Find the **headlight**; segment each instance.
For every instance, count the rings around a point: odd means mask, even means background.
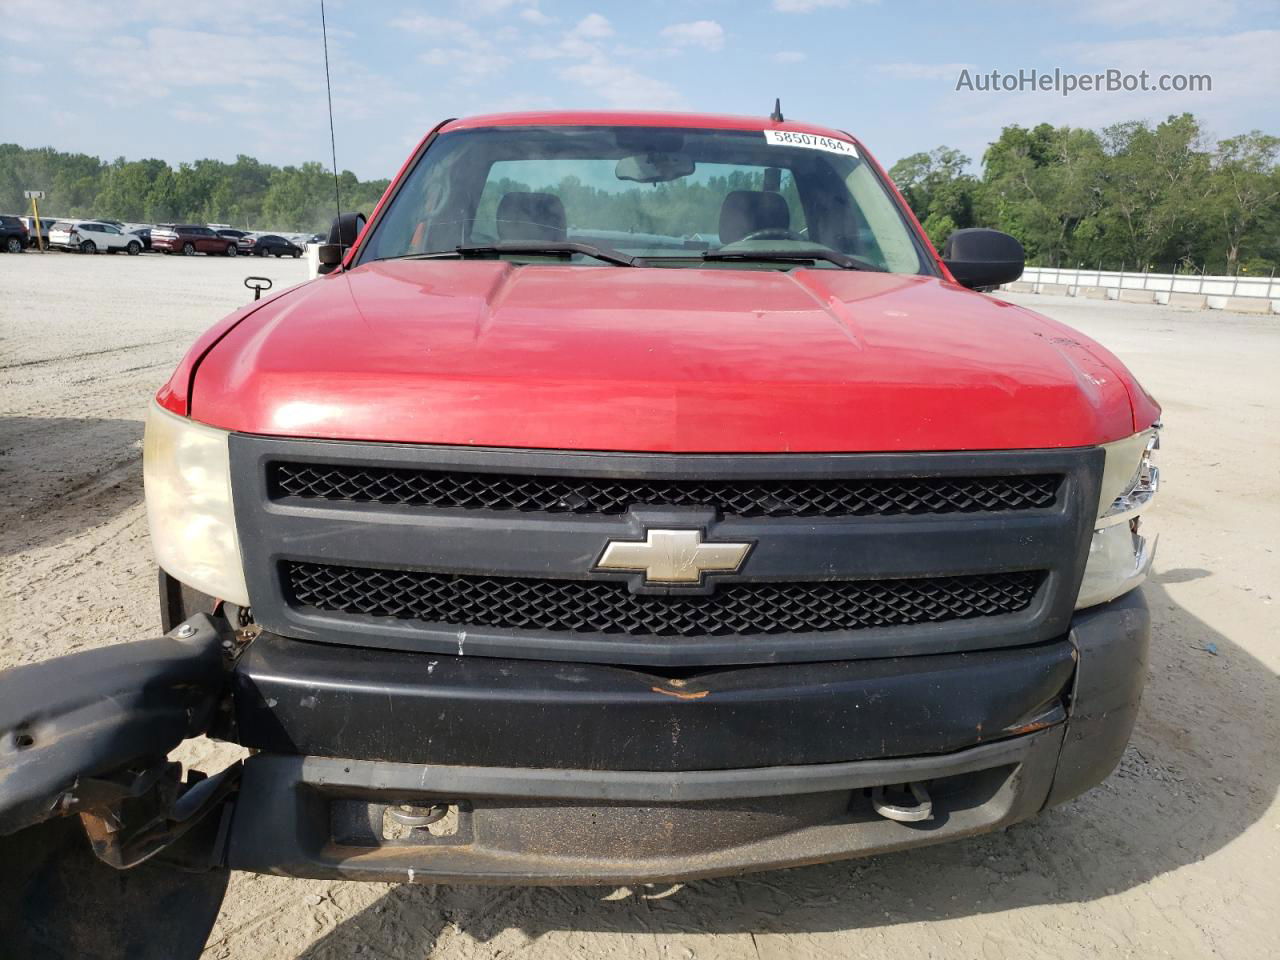
[[[156,558],[161,568],[180,581],[207,594],[246,607],[249,603],[233,510],[229,468],[228,433],[171,413],[153,403],[147,415],[144,443],[144,485],[150,533]]]
[[[1142,583],[1151,567],[1157,538],[1144,529],[1142,515],[1151,503],[1159,487],[1159,471],[1153,460],[1154,452],[1159,449],[1159,424],[1150,429],[1103,447],[1106,454],[1097,518],[1076,606],[1076,610],[1112,600]]]

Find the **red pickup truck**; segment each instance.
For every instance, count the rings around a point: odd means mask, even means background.
[[[346,216],[320,253],[327,275],[240,308],[199,339],[154,400],[145,429],[146,495],[166,634],[0,675],[0,727],[15,746],[0,756],[0,832],[52,830],[78,813],[98,857],[119,868],[147,859],[309,877],[428,882],[606,883],[669,880],[867,855],[1000,829],[1098,784],[1117,763],[1133,725],[1147,662],[1149,619],[1140,591],[1154,545],[1141,518],[1157,487],[1158,406],[1112,353],[1062,324],[979,292],[1020,275],[1024,253],[1014,238],[988,230],[959,230],[939,258],[882,168],[850,134],[809,124],[736,116],[557,112],[448,120],[426,135],[363,228]],[[179,781],[164,757],[181,740],[203,734],[249,747],[252,755],[215,775]]]

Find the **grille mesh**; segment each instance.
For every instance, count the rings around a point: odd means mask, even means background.
[[[602,478],[432,471],[374,466],[275,462],[270,471],[272,495],[331,500],[479,510],[617,515],[634,505],[716,507],[725,514],[749,517],[823,517],[1023,510],[1050,506],[1055,501],[1061,478],[1055,475],[789,480],[658,480],[635,478]]]
[[[623,583],[607,581],[573,581],[457,575],[364,568],[289,561],[284,572],[295,604],[328,612],[411,619],[437,623],[560,632],[689,637],[831,631],[928,623],[1012,613],[1027,608],[1043,576],[1039,571],[895,580],[723,584],[710,596],[633,595]]]

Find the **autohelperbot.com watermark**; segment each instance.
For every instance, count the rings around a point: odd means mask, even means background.
[[[1076,93],[1161,92],[1211,92],[1213,87],[1212,75],[1208,74],[1178,73],[1156,73],[1148,70],[1130,71],[1114,68],[1088,73],[1064,71],[1059,68],[1048,70],[1022,68],[1015,71],[978,71],[962,68],[957,78],[955,88],[956,92],[1001,93],[1034,92],[1057,93],[1065,97]]]

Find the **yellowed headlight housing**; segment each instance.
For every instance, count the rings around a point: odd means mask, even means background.
[[[144,483],[148,520],[154,552],[160,567],[181,582],[210,595],[246,607],[249,602],[232,503],[227,433],[169,412],[153,403],[148,412],[144,440]]]

